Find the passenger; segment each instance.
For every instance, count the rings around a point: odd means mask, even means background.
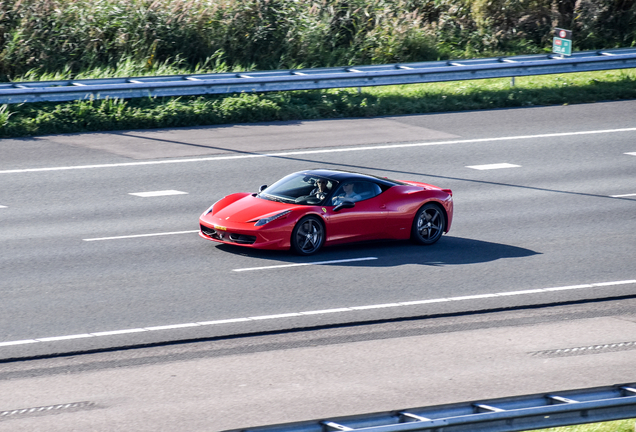
[[[354,186],[352,182],[345,182],[342,186],[342,191],[338,195],[333,198],[333,204],[338,205],[346,201],[353,202],[359,201],[362,197],[354,192]]]
[[[329,192],[327,180],[323,179],[317,179],[316,182],[316,187],[311,191],[310,195],[315,196],[321,200],[323,200]]]

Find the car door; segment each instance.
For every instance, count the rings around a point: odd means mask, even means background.
[[[385,238],[384,232],[386,213],[384,201],[381,194],[382,190],[377,184],[369,181],[354,181],[354,187],[355,193],[358,197],[353,208],[343,208],[334,212],[336,206],[332,205],[325,207],[326,211],[325,215],[327,222],[327,242],[336,243],[350,241],[358,241]],[[334,198],[341,193],[340,189],[335,191]]]

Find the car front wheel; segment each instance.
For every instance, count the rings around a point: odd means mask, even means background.
[[[325,238],[325,231],[322,223],[316,216],[309,216],[300,220],[293,229],[291,240],[292,249],[298,254],[303,255],[310,255],[318,251],[323,245]]]
[[[415,243],[426,245],[430,245],[438,241],[444,231],[446,223],[444,213],[437,204],[429,203],[422,206],[418,211],[414,219],[412,227],[411,238]]]

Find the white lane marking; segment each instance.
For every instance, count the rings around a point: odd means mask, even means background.
[[[111,331],[99,332],[91,333],[91,335],[96,336],[94,337],[116,335],[133,333],[149,331],[147,330],[142,328],[138,328],[136,329],[131,329],[121,330]]]
[[[286,313],[284,314],[279,314],[273,315],[261,316],[249,317],[250,320],[257,320],[276,319],[292,317],[302,316],[301,313]]]
[[[301,315],[319,315],[332,313],[347,312],[351,309],[347,308],[336,308],[334,309],[326,309],[322,310],[310,311],[302,312]]]
[[[179,191],[173,190],[165,190],[161,191],[140,192],[136,193],[129,193],[129,195],[132,195],[140,197],[154,197],[165,196],[178,195],[189,194],[186,192]]]
[[[143,234],[120,236],[111,237],[93,238],[83,239],[83,241],[91,242],[92,241],[99,241],[112,240],[125,239],[146,237],[161,236],[172,235],[185,234],[198,233],[200,230],[191,230],[189,231],[166,232],[160,233],[155,233]]]
[[[321,265],[342,263],[351,262],[373,260],[379,259],[376,257],[365,257],[363,258],[359,258],[336,260],[315,262],[303,263],[299,263],[279,265],[259,267],[247,268],[234,269],[231,271],[240,272],[247,271],[264,270],[285,268],[302,266]]]
[[[186,323],[182,324],[169,325],[157,326],[149,327],[143,328],[148,331],[169,330],[183,328],[200,326],[200,324],[196,323]]]
[[[520,167],[520,165],[518,165],[507,163],[497,163],[493,164],[477,165],[470,166],[466,166],[466,168],[469,168],[479,170],[487,170],[500,169],[513,168]]]
[[[629,197],[636,196],[636,193],[632,193],[630,194],[614,195],[610,195],[610,197],[614,198],[618,198]]]
[[[230,323],[243,322],[250,321],[250,319],[246,318],[237,318],[233,319],[216,320],[212,321],[200,322],[198,324],[203,325],[201,326],[214,325],[225,324]]]
[[[0,208],[7,208],[7,206],[0,205]]]
[[[93,335],[87,333],[85,334],[68,335],[64,336],[51,337],[36,339],[40,342],[47,342],[58,341],[76,339],[93,337]]]
[[[632,284],[636,284],[636,279],[629,280],[605,282],[546,288],[542,289],[535,289],[475,295],[401,302],[373,305],[345,307],[332,309],[285,313],[280,314],[218,320],[148,327],[72,335],[0,342],[0,347],[20,345],[94,337],[113,336],[131,333],[179,329],[183,328],[226,324],[240,322],[246,322],[270,319],[282,319],[294,317],[312,316],[333,313],[345,313],[371,309],[404,307],[424,304],[471,300],[479,298],[492,298],[510,296],[514,296],[570,290],[598,288]]]
[[[4,346],[21,345],[29,344],[34,343],[38,343],[39,341],[34,339],[30,339],[28,340],[24,340],[12,341],[0,343],[0,346]]]
[[[334,148],[319,150],[307,150],[262,154],[248,154],[224,156],[215,156],[200,158],[160,160],[111,164],[53,167],[6,170],[0,170],[0,174],[8,174],[55,171],[70,170],[76,170],[141,166],[217,161],[271,157],[282,157],[302,155],[375,150],[418,147],[440,145],[465,144],[534,139],[613,133],[634,132],[636,128],[624,128],[618,129],[572,132],[517,136],[444,141],[406,144],[394,144],[341,148]]]
[[[629,152],[624,154],[629,155],[636,156],[636,152]]]

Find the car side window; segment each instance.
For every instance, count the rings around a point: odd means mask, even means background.
[[[334,206],[345,201],[350,201],[354,202],[366,200],[374,197],[378,195],[382,192],[381,188],[375,183],[364,181],[354,181],[350,182],[344,181],[339,187],[334,194],[333,201]]]
[[[378,195],[382,192],[381,188],[376,184],[371,182],[362,181],[354,183],[354,188],[357,194],[360,195],[360,201],[372,198]]]

